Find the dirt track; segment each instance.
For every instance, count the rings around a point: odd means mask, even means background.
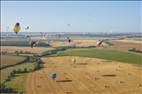
[[[42,58],[45,63],[45,68],[42,69],[38,71],[34,72],[30,74],[27,80],[27,84],[26,88],[27,92],[26,94],[142,94],[142,67],[137,65],[134,65],[112,61],[105,60],[93,58],[91,58],[75,57],[77,61],[76,64],[72,64],[71,59],[74,57],[65,56],[67,57],[48,57]],[[49,76],[51,72],[55,72],[57,73],[57,77],[56,81],[53,81]]]

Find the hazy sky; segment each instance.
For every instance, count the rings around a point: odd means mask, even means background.
[[[141,24],[142,20],[141,18],[142,16],[142,2],[140,1],[2,1],[1,4],[1,31],[11,31],[12,33],[13,26],[14,26],[16,22],[20,22],[22,27],[22,31],[24,31],[29,32],[24,29],[26,26],[30,26],[30,31],[37,32],[105,32],[109,33],[114,32],[141,32],[142,30]]]

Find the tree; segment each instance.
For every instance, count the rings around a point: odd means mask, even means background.
[[[17,73],[21,73],[23,71],[19,68],[17,71]]]
[[[22,54],[23,54],[23,51],[21,49],[19,53]]]
[[[25,69],[24,67],[24,73],[27,73],[28,72],[26,67]]]
[[[14,69],[13,72],[14,74],[18,72]]]
[[[14,77],[14,72],[11,72],[10,74],[10,78],[13,77]]]
[[[15,53],[18,57],[19,53],[18,50],[17,52],[16,50]]]

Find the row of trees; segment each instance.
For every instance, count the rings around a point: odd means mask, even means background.
[[[36,63],[34,70],[35,72],[35,70],[39,70],[39,69],[43,68],[43,66],[44,62],[39,58],[37,58]]]
[[[12,81],[10,80],[16,76],[16,74],[26,73],[33,72],[33,71],[41,69],[43,67],[41,63],[42,62],[37,62],[39,63],[36,63],[34,68],[32,69],[26,69],[28,68],[20,69],[20,68],[16,70],[13,70],[4,82],[4,83],[0,85],[0,93],[13,93],[24,94],[21,92],[19,93],[19,92],[12,88],[8,87],[5,86],[5,83],[9,81]]]
[[[5,83],[9,81],[11,81],[11,79],[15,77],[17,74],[26,73],[32,72],[40,69],[43,68],[43,63],[39,57],[32,57],[32,59],[28,59],[34,62],[35,64],[34,68],[30,69],[26,68],[20,69],[22,68],[16,69],[15,69],[11,72],[7,78],[0,86],[0,93],[14,93],[23,94],[23,92],[19,92],[12,88],[8,87],[5,86]]]
[[[142,53],[142,51],[135,48],[131,48],[133,49],[129,49],[128,51],[137,52],[138,53]]]
[[[17,93],[15,94],[19,93],[17,94],[23,94],[23,92],[19,92],[14,89],[15,88],[5,86],[5,83],[9,81],[11,81],[11,79],[15,77],[17,73],[27,73],[28,72],[26,67],[25,69],[24,67],[23,71],[22,69],[14,70],[12,71],[4,82],[4,84],[3,82],[0,86],[0,93],[10,93],[8,94],[15,93],[13,94]]]
[[[38,56],[42,57],[43,56],[52,55],[58,53],[56,52],[64,51],[71,48],[96,48],[96,46],[92,46],[84,47],[70,46],[62,46],[64,47],[59,47],[53,50],[46,51],[39,54]]]
[[[11,54],[17,54],[15,55],[24,54],[31,54],[33,53],[21,50],[17,51],[17,50],[13,52],[5,51],[0,51],[0,54],[4,55]]]
[[[40,57],[50,55],[56,54],[58,51],[64,51],[70,47],[66,46],[64,47],[60,47],[53,50],[46,51],[39,54]]]
[[[7,83],[5,82],[9,81],[17,75],[15,74],[26,73],[33,71],[32,69],[26,69],[28,68],[20,69],[20,68],[16,70],[15,69],[11,72],[7,78],[4,83]]]
[[[3,84],[1,85],[0,86],[0,93],[10,93],[8,94],[14,93],[18,93],[15,89],[8,87],[7,87]],[[22,93],[21,92],[21,94],[22,94]]]

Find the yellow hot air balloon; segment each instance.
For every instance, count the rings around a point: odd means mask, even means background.
[[[20,23],[17,22],[14,27],[14,29],[13,29],[16,34],[21,30]]]

